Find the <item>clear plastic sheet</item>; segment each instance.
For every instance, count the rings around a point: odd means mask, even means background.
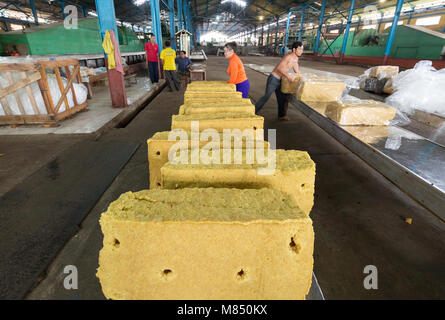
[[[392,95],[386,98],[385,102],[390,105],[405,113],[410,114],[414,113],[415,109],[430,113],[436,113],[445,117],[445,70],[438,71],[433,67],[431,61],[425,60],[417,63],[414,68],[401,72],[392,79],[392,87],[395,91]]]

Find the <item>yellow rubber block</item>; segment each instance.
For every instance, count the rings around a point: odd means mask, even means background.
[[[219,164],[205,164],[201,162],[197,164],[185,163],[179,163],[175,164],[170,161],[161,167],[161,187],[167,189],[172,189],[192,187],[227,187],[252,189],[267,188],[279,190],[288,194],[293,197],[297,204],[308,216],[314,202],[315,164],[311,159],[307,152],[294,150],[285,150],[277,149],[275,170],[270,174],[260,174],[258,169],[267,167],[267,164],[260,164],[256,161],[252,164],[247,164],[244,153],[241,164],[225,164],[221,160]]]
[[[242,93],[237,91],[231,92],[217,92],[207,91],[203,92],[185,91],[184,96],[185,99],[200,99],[207,98],[211,99],[218,98],[222,99],[219,101],[224,101],[224,99],[231,98],[242,98]]]
[[[193,93],[198,92],[196,93],[203,92],[236,92],[236,85],[234,84],[229,84],[227,85],[210,85],[192,86],[188,86],[185,92],[188,93]]]
[[[310,288],[313,268],[314,233],[311,219],[302,213],[288,196],[278,191],[267,189],[256,190],[210,189],[152,190],[125,193],[112,203],[100,218],[100,225],[104,236],[102,249],[99,254],[99,267],[97,273],[104,296],[109,299],[148,300],[209,300],[274,300],[278,299],[291,300],[304,299]]]
[[[304,101],[313,101],[324,102],[337,101],[341,99],[343,92],[346,87],[345,83],[337,79],[333,78],[309,77],[302,81],[297,91],[297,99]]]
[[[204,86],[217,86],[232,85],[225,81],[194,81],[187,85],[189,86],[187,87]]]
[[[224,98],[218,97],[210,97],[190,98],[184,97],[184,104],[205,103],[214,103],[229,102],[250,103],[251,105],[251,100],[248,98],[241,98],[237,96],[233,97],[228,97]]]
[[[399,66],[375,66],[371,68],[370,72],[369,77],[380,78],[390,78],[397,75],[399,72]]]
[[[199,106],[192,106],[188,104],[180,106],[179,113],[180,115],[185,114],[193,114],[214,113],[242,113],[255,115],[255,107],[253,104],[241,103],[225,103],[227,104],[219,103],[212,103],[210,104],[202,104]]]
[[[295,75],[292,82],[288,80],[285,76],[282,77],[281,84],[281,91],[286,94],[291,94],[296,95],[298,89],[300,84],[301,78],[301,76],[299,75]]]
[[[396,114],[396,109],[389,106],[381,102],[370,100],[346,100],[341,103],[337,102],[333,102],[329,104],[326,110],[326,116],[342,125],[364,125],[373,126],[388,125],[395,116]]]
[[[202,114],[180,115],[173,115],[171,129],[183,129],[187,131],[191,131],[191,127],[192,121],[199,121],[199,130],[201,131],[207,129],[214,129],[219,132],[221,132],[225,129],[236,129],[243,130],[247,129],[254,130],[263,129],[264,118],[260,116],[250,114],[238,113],[215,113],[213,114]]]
[[[147,140],[150,183],[150,189],[161,188],[161,167],[168,162],[168,154],[172,147],[180,142],[177,141],[172,141],[167,139],[171,131],[165,131],[161,132],[157,132],[154,136]],[[259,140],[253,140],[252,137],[241,136],[237,137],[240,141],[238,144],[234,139],[230,145],[223,144],[223,135],[220,133],[220,140],[212,142],[204,141],[199,141],[199,148],[203,148],[205,146],[218,146],[222,148],[239,148],[243,149],[250,148],[255,148],[258,144],[262,144],[265,149],[269,149],[269,144],[267,141]],[[190,149],[192,147],[191,140],[186,140],[184,148]],[[189,133],[188,133],[189,139],[196,138]]]

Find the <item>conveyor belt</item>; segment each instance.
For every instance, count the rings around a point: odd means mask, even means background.
[[[388,135],[376,138],[369,144],[356,137],[360,135],[369,139],[368,127],[355,126],[355,135],[349,133],[346,128],[339,125],[330,119],[322,115],[306,104],[292,96],[290,103],[318,125],[399,187],[413,198],[430,210],[445,222],[445,181],[444,177],[445,167],[445,147],[428,140],[418,135],[396,126],[388,126]]]

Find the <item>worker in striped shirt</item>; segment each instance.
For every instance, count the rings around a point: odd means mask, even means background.
[[[241,60],[236,53],[237,46],[236,42],[230,42],[225,45],[224,52],[225,58],[229,59],[229,66],[227,71],[230,76],[228,83],[235,84],[236,86],[236,90],[242,93],[242,98],[248,98],[248,94],[250,89],[250,84],[245,72],[243,64]]]

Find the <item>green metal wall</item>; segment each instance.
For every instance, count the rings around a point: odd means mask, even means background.
[[[390,54],[390,57],[395,58],[418,59],[440,59],[440,54],[445,43],[445,39],[411,28],[407,26],[400,25],[397,29],[396,33]],[[345,55],[376,57],[383,57],[386,44],[388,29],[383,33],[379,35],[381,40],[379,45],[371,46],[359,46],[355,38],[360,34],[352,30],[349,34]],[[340,53],[344,37],[342,33],[324,54],[331,55],[331,50],[335,53]],[[327,47],[326,43],[320,39],[319,54],[323,53]],[[329,44],[333,41],[328,41]]]
[[[54,54],[58,55],[71,54],[82,54],[103,53],[102,42],[100,36],[97,18],[86,18],[78,20],[78,29],[65,29],[63,23],[53,27],[44,26],[45,28],[38,27],[27,29],[27,33],[0,33],[0,48],[3,48],[3,44],[27,44],[29,55],[49,55]],[[144,50],[144,44],[133,31],[125,27],[118,27],[119,39],[121,52],[136,52]]]

